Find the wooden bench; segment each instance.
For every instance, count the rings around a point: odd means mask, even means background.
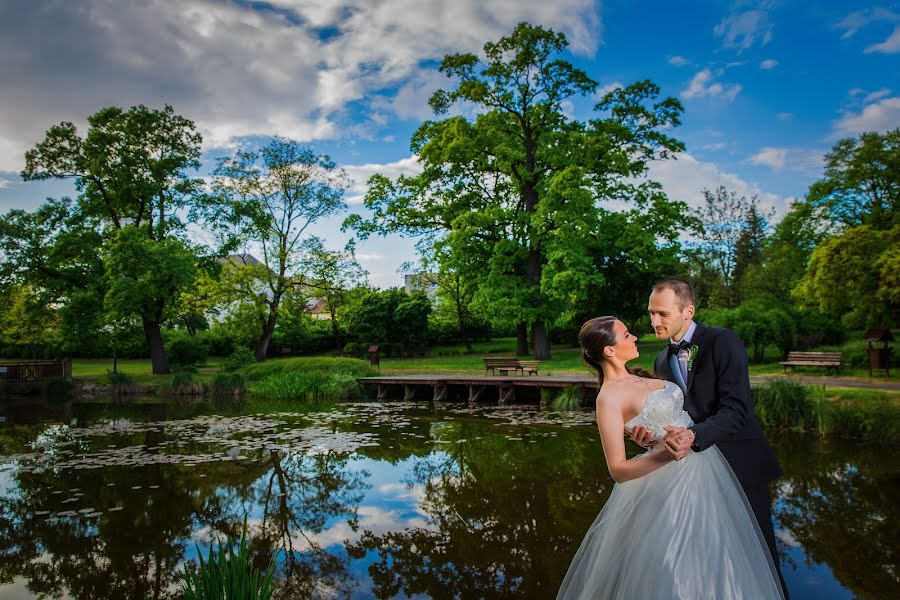
[[[786,375],[788,367],[801,366],[824,367],[828,373],[832,369],[839,373],[843,352],[795,352],[793,351],[788,353],[787,360],[779,362],[783,367]]]
[[[510,371],[517,372],[522,372],[523,369],[516,357],[495,357],[487,358],[487,357],[483,359],[485,369],[485,373],[487,376],[489,370],[494,375],[495,370],[500,372],[501,375],[507,375]]]
[[[518,360],[524,374],[532,375],[530,374],[538,375],[538,371],[540,362],[539,360]]]

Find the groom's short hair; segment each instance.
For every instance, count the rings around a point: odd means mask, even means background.
[[[666,289],[671,289],[678,300],[681,310],[690,305],[696,306],[695,295],[692,286],[685,280],[675,277],[669,277],[659,281],[653,287],[653,292],[660,292]]]

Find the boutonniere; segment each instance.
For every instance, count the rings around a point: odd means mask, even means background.
[[[687,370],[690,371],[692,368],[694,360],[696,355],[699,350],[699,345],[694,344],[689,347],[688,352]]]

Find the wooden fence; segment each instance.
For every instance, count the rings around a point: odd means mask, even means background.
[[[56,360],[54,361],[37,361],[0,364],[0,381],[11,383],[38,381],[54,378],[71,378],[71,360]]]

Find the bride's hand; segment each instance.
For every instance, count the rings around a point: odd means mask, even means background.
[[[635,443],[644,448],[648,448],[654,446],[656,443],[652,434],[649,429],[642,425],[635,425],[630,431],[626,428],[625,432]]]
[[[680,460],[686,456],[690,450],[694,440],[694,435],[692,431],[683,427],[677,427],[665,426],[664,428],[667,433],[663,440],[663,446],[668,452],[674,460]]]

